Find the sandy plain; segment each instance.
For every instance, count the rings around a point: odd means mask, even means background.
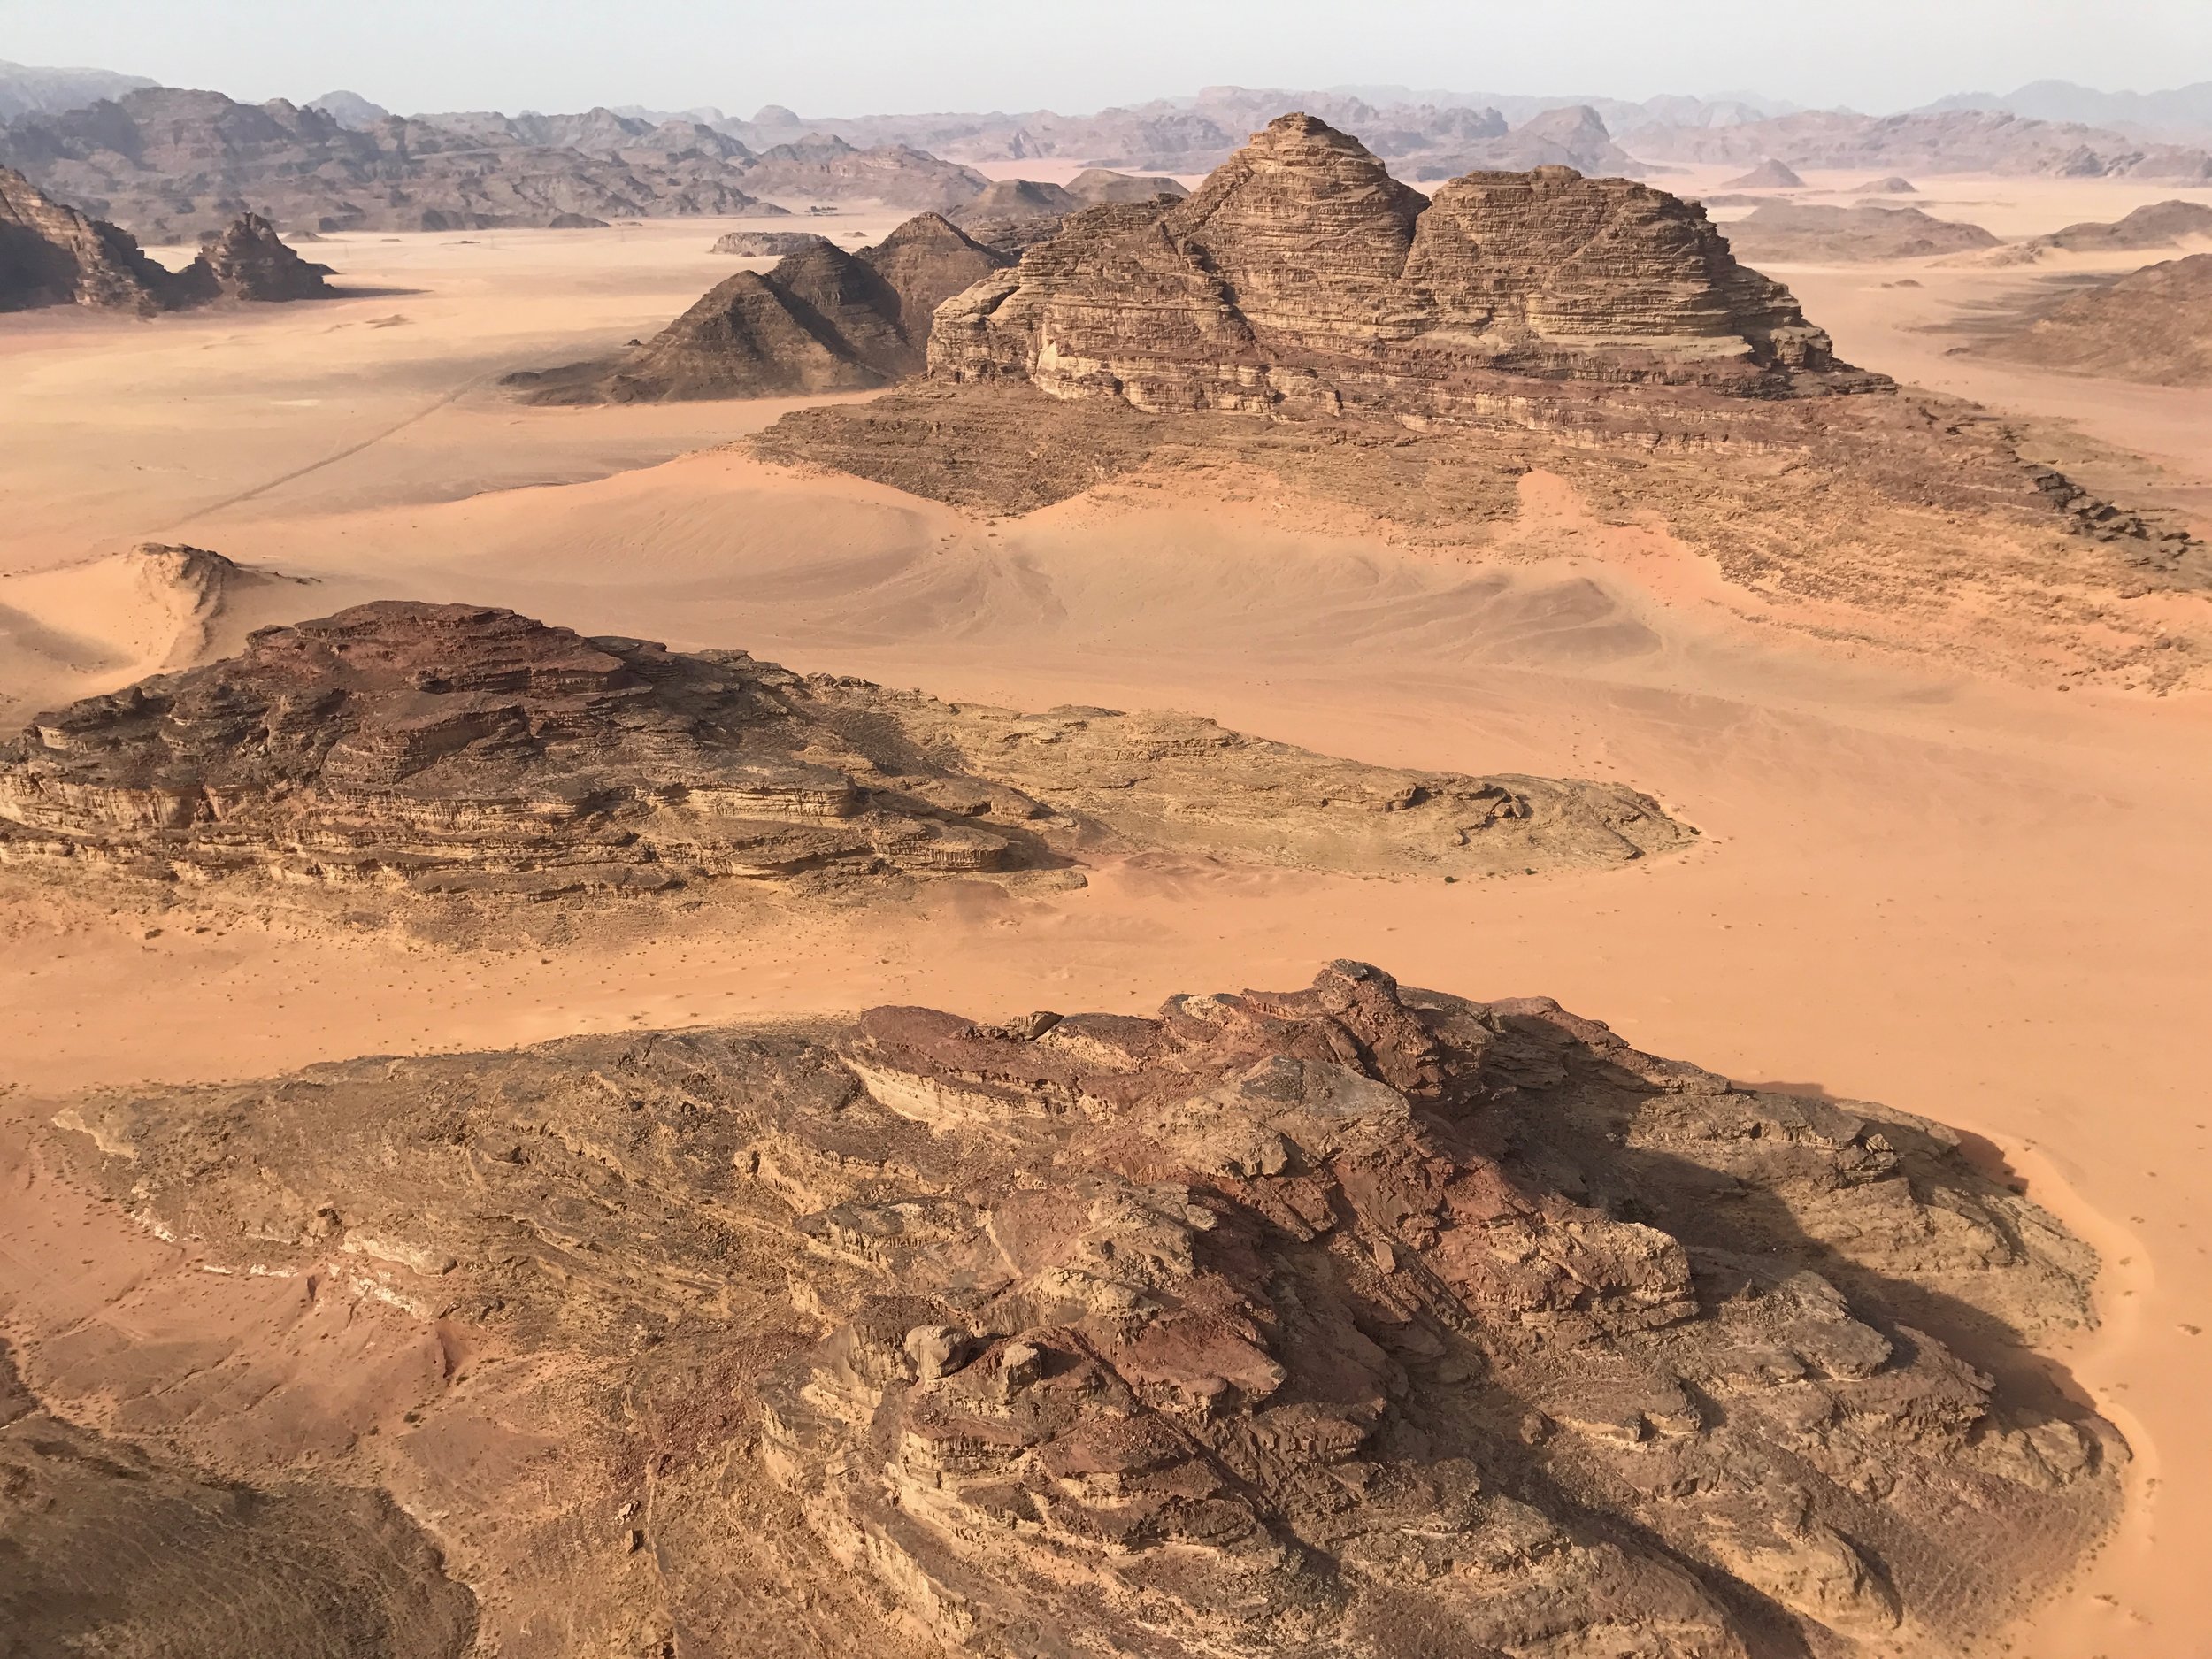
[[[1832,648],[1763,623],[1759,601],[1662,538],[1598,526],[1556,478],[1525,481],[1520,534],[1485,560],[1410,547],[1290,498],[1155,489],[1103,491],[1018,520],[983,521],[859,480],[791,474],[718,446],[774,419],[777,403],[538,411],[501,399],[499,373],[586,356],[658,326],[735,263],[705,251],[726,224],[687,221],[586,232],[334,239],[313,250],[360,293],[329,303],[134,323],[46,315],[0,323],[0,714],[120,684],[174,656],[188,624],[120,579],[111,557],[142,539],[192,542],[297,580],[257,589],[188,649],[218,651],[245,626],[385,595],[501,603],[588,632],[638,634],[993,702],[1193,709],[1247,730],[1376,762],[1624,779],[1705,831],[1695,852],[1621,872],[1438,886],[1254,872],[1160,856],[1099,866],[1082,891],[1025,895],[951,882],[888,909],[796,910],[776,897],[632,916],[553,950],[449,944],[182,902],[157,912],[0,883],[0,1326],[54,1403],[92,1417],[304,1445],[319,1418],[408,1433],[403,1414],[442,1386],[421,1333],[389,1310],[362,1311],[336,1357],[276,1286],[202,1276],[188,1256],[81,1205],[40,1166],[27,1130],[58,1094],[89,1085],[250,1076],[358,1054],[511,1045],[562,1034],[900,1001],[998,1017],[1040,1005],[1147,1011],[1171,991],[1303,983],[1318,960],[1352,955],[1461,994],[1553,995],[1646,1047],[1747,1079],[1881,1101],[1978,1132],[2106,1256],[2100,1329],[2065,1360],[2135,1449],[2126,1525],[2027,1630],[1992,1633],[1993,1648],[2047,1659],[2185,1659],[2212,1639],[2198,1586],[2212,1533],[2212,1227],[2202,1205],[2208,1104],[2193,1041],[2212,998],[2211,702],[1966,676],[1942,659]],[[2074,427],[2110,468],[2212,525],[2212,396],[1982,366],[1927,328],[2046,279],[2047,270],[1778,269],[1855,362]],[[1938,180],[1921,204],[2023,235],[2177,194],[2130,183]],[[820,221],[839,240],[872,240],[899,216],[847,212]],[[184,1380],[211,1371],[255,1383],[250,1410]]]

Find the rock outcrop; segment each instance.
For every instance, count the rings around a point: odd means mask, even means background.
[[[1723,227],[1730,247],[1739,257],[1754,262],[1862,262],[1962,255],[2001,247],[2000,239],[1979,225],[1936,218],[1917,208],[1864,201],[1849,207],[1768,201]]]
[[[719,284],[663,332],[615,359],[511,374],[504,383],[520,388],[525,401],[546,405],[750,397],[870,389],[908,377],[923,369],[933,316],[940,303],[1008,263],[1007,256],[974,241],[938,214],[922,214],[906,222],[876,246],[849,253],[823,237],[806,237],[768,273],[741,273]]]
[[[1374,967],[1340,961],[1301,992],[1175,996],[1153,1018],[1040,1012],[991,1025],[920,1008],[877,1008],[855,1021],[582,1038],[518,1052],[361,1060],[261,1083],[81,1097],[59,1110],[47,1147],[70,1177],[228,1273],[289,1276],[420,1323],[469,1372],[337,1461],[361,1485],[402,1479],[457,1562],[481,1577],[485,1646],[506,1651],[529,1609],[503,1586],[549,1583],[573,1647],[649,1652],[654,1630],[695,1630],[701,1652],[1346,1659],[1384,1653],[1568,1659],[1960,1654],[2059,1581],[2112,1518],[2125,1448],[2118,1435],[2022,1352],[2086,1325],[2094,1256],[1938,1125],[1866,1104],[1769,1094],[1646,1053],[1543,999],[1483,1003],[1402,987]],[[516,1465],[531,1446],[526,1505],[461,1448]]]
[[[1721,188],[1727,189],[1795,189],[1804,188],[1804,180],[1783,163],[1768,158],[1748,173],[1724,181]]]
[[[1243,736],[1195,718],[1069,708],[1033,716],[889,692],[859,680],[800,678],[740,653],[676,654],[636,640],[588,639],[495,609],[386,601],[251,635],[242,656],[42,714],[0,753],[0,862],[206,880],[235,875],[490,894],[649,890],[712,879],[1003,871],[1064,866],[1087,849],[1171,848],[1238,861],[1366,873],[1474,874],[1625,862],[1690,839],[1652,800],[1618,786],[1517,777],[1479,778],[1365,766]]]
[[[2176,199],[2137,208],[2116,221],[2075,223],[2055,232],[2000,249],[1972,263],[2000,265],[2039,265],[2061,253],[2103,254],[2179,249],[2192,242],[2212,240],[2212,205]]]
[[[1162,207],[1189,194],[1171,178],[1141,178],[1102,169],[1090,169],[1064,186],[1024,180],[997,180],[980,196],[955,211],[949,217],[974,239],[1015,258],[1056,236],[1070,214],[1086,206],[1154,203]]]
[[[226,232],[207,241],[191,265],[176,276],[178,292],[202,300],[227,298],[262,303],[330,297],[334,292],[326,279],[334,273],[329,266],[307,261],[283,242],[269,221],[254,213],[242,214]]]
[[[1187,199],[1168,208],[1108,205],[1071,217],[1060,236],[944,307],[931,344],[931,373],[953,381],[1026,380],[1056,397],[1115,397],[1143,410],[1218,409],[1293,419],[1369,411],[1404,419],[1445,419],[1494,411],[1528,383],[1682,384],[1717,392],[1769,396],[1863,388],[1877,381],[1836,363],[1827,335],[1808,323],[1786,289],[1737,263],[1700,207],[1627,180],[1590,180],[1568,168],[1469,175],[1439,187],[1432,200],[1397,182],[1359,142],[1307,116],[1276,121]]]
[[[2061,298],[2032,304],[2008,317],[1977,321],[1978,342],[1963,349],[2010,361],[2154,385],[2192,387],[2212,386],[2212,252],[2156,264]]]
[[[817,233],[770,231],[732,231],[718,238],[710,248],[711,252],[746,257],[780,257],[807,250],[816,243],[828,240]]]
[[[224,299],[276,302],[328,296],[330,267],[308,263],[280,239],[268,221],[250,213],[240,216],[220,236],[211,236],[189,267],[174,273],[148,257],[129,234],[51,200],[18,173],[0,167],[0,311],[66,304],[150,315]]]
[[[1852,194],[1866,196],[1919,194],[1910,180],[1901,176],[1891,175],[1871,180],[1856,188]]]
[[[128,234],[50,199],[19,173],[0,166],[0,311],[68,304],[151,315],[167,307],[173,287],[172,274],[146,256]]]
[[[1064,189],[1079,204],[1092,205],[1141,204],[1164,196],[1179,199],[1189,195],[1188,189],[1174,178],[1163,175],[1140,176],[1102,168],[1089,168],[1070,179]]]

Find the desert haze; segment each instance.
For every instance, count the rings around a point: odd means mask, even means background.
[[[2212,174],[2187,103],[2026,89],[1881,118],[1724,101],[1572,102],[1225,88],[1086,116],[396,115],[354,94],[257,105],[104,73],[0,70],[0,1649],[44,1655],[960,1655],[2197,1659],[2212,1638],[2199,1580],[2212,1536],[2212,1256],[2197,1033],[2212,997]]]

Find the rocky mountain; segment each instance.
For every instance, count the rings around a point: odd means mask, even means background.
[[[1780,162],[1769,158],[1747,173],[1724,182],[1723,188],[1732,189],[1802,189],[1805,181],[1793,171]]]
[[[545,404],[726,398],[865,389],[905,378],[922,370],[933,314],[940,303],[1008,263],[1006,256],[977,242],[940,216],[924,213],[902,225],[880,243],[849,254],[822,237],[811,238],[764,275],[745,271],[718,285],[660,334],[615,359],[511,375],[504,383],[521,388],[526,401]]]
[[[0,167],[0,311],[66,304],[150,315],[223,299],[275,302],[327,296],[330,267],[306,262],[256,215],[243,215],[220,234],[210,236],[191,265],[175,273],[147,257],[128,234],[52,201],[18,174]]]
[[[2150,265],[2116,279],[2102,280],[2055,300],[2045,297],[2010,315],[1976,322],[1977,343],[1968,349],[1985,355],[2039,366],[2163,386],[2198,387],[2212,385],[2212,253],[2202,253]]]
[[[649,891],[725,878],[831,879],[1065,867],[1087,848],[1171,848],[1232,860],[1371,873],[1466,874],[1625,862],[1691,839],[1650,800],[1618,786],[1512,777],[1474,778],[1363,766],[1233,733],[1194,718],[1063,708],[1040,716],[935,701],[832,676],[804,679],[740,653],[677,654],[633,639],[588,639],[492,608],[383,602],[252,635],[242,655],[40,715],[0,755],[0,862],[66,872],[109,871],[206,881],[255,877],[482,895]]]
[[[342,126],[354,131],[372,131],[394,116],[392,111],[351,91],[341,89],[327,93],[309,101],[306,106],[329,116]]]
[[[929,351],[932,375],[951,381],[1023,380],[1059,397],[1109,396],[1148,411],[1214,408],[1282,416],[1326,416],[1362,409],[1433,419],[1497,396],[1507,380],[1685,382],[1758,396],[1846,388],[1870,382],[1836,363],[1825,335],[1807,323],[1787,290],[1737,264],[1700,208],[1628,180],[1591,180],[1568,168],[1467,175],[1425,197],[1394,180],[1358,141],[1307,115],[1274,121],[1184,203],[1092,209],[1071,219],[1060,236],[941,311]]]
[[[182,292],[201,299],[226,298],[265,303],[328,297],[334,293],[326,279],[334,273],[329,266],[307,261],[279,237],[273,225],[257,214],[243,214],[220,234],[206,240],[193,264],[177,276],[176,286]]]
[[[897,206],[942,211],[969,201],[987,188],[989,182],[973,170],[899,144],[862,150],[834,136],[820,136],[771,148],[752,159],[743,171],[748,188],[763,196],[812,201],[872,201]]]
[[[403,1496],[453,1578],[477,1593],[476,1639],[503,1652],[556,1608],[565,1647],[649,1653],[682,1630],[686,1649],[785,1658],[852,1650],[931,1656],[1053,1652],[1074,1659],[1348,1659],[1384,1653],[1588,1659],[1961,1654],[2063,1578],[2115,1515],[2124,1442],[2027,1353],[2086,1325],[2095,1256],[1936,1124],[1874,1106],[1765,1093],[1644,1052],[1545,999],[1472,1002],[1339,961],[1300,991],[1174,996],[1153,1018],[1040,1011],[991,1024],[922,1008],[877,1008],[856,1019],[579,1038],[525,1050],[362,1060],[255,1083],[104,1094],[61,1103],[42,1142],[65,1178],[231,1276],[306,1276],[317,1296],[438,1340],[406,1417],[336,1442],[317,1478]],[[221,1425],[196,1420],[184,1434],[210,1460],[226,1455]],[[142,1575],[180,1545],[150,1532]],[[383,1564],[390,1583],[422,1557],[400,1548]]]
[[[1087,169],[1064,186],[1018,179],[995,181],[983,194],[952,211],[949,218],[976,240],[1015,258],[1056,235],[1069,214],[1087,206],[1139,204],[1182,198],[1189,193],[1178,180],[1166,177],[1142,178],[1103,169]]]
[[[1847,207],[1769,200],[1724,227],[1728,244],[1738,257],[1754,263],[1852,263],[1960,254],[2000,247],[2000,239],[1980,226],[1936,218],[1918,209],[1866,200]]]
[[[0,164],[17,168],[49,193],[152,240],[188,240],[223,228],[249,209],[283,228],[319,231],[448,229],[547,225],[566,214],[604,220],[649,214],[732,214],[781,211],[748,193],[738,164],[699,148],[637,146],[634,154],[531,144],[511,134],[473,134],[396,117],[357,132],[320,110],[286,104],[240,104],[219,94],[151,88],[65,114],[23,116],[0,127]]]
[[[1960,110],[1997,111],[2044,121],[2082,124],[2108,129],[2136,138],[2201,145],[2212,142],[2212,80],[2161,91],[2103,91],[2058,80],[2046,80],[2024,85],[2007,94],[1970,93],[1948,96],[1925,107],[1930,113]]]
[[[1891,175],[1869,181],[1855,188],[1852,194],[1865,196],[1889,196],[1918,194],[1916,188],[1909,180],[1898,175]]]
[[[170,273],[146,256],[129,234],[49,198],[20,174],[0,166],[0,311],[70,303],[150,315],[166,308],[174,283]]]
[[[2097,127],[2023,119],[2001,112],[1962,111],[1872,117],[1847,111],[1806,111],[1724,127],[1651,127],[1636,134],[1636,155],[1650,162],[1749,165],[1770,158],[1796,170],[1839,169],[1934,174],[1963,173],[2212,180],[2212,156],[2202,148],[2146,142]]]
[[[146,78],[94,69],[39,67],[0,61],[0,122],[25,114],[65,112],[156,84]]]

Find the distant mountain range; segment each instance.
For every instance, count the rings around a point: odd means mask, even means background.
[[[0,61],[0,121],[27,113],[63,112],[156,83],[147,78],[95,69],[36,67]]]
[[[2063,81],[2047,80],[2031,83],[2008,94],[1970,93],[1952,95],[1924,107],[1926,111],[1999,111],[2040,120],[2075,123],[2109,129],[2131,136],[2166,142],[2200,142],[2212,140],[2212,80],[2161,92],[2103,92]]]
[[[979,196],[988,181],[972,165],[1045,160],[1155,174],[1204,173],[1274,118],[1301,111],[1357,135],[1409,182],[1556,164],[1598,174],[1663,173],[1683,164],[1863,170],[1894,174],[1982,173],[2212,182],[2208,149],[2151,135],[2212,127],[2212,83],[2158,94],[2107,94],[2048,81],[2001,97],[1969,94],[1900,115],[1802,110],[1755,95],[1569,102],[1382,86],[1299,90],[1227,87],[1074,117],[1047,111],[808,117],[773,104],[741,119],[709,107],[678,112],[597,108],[580,113],[460,111],[401,117],[353,91],[331,91],[308,104],[241,104],[219,93],[157,88],[104,72],[1,68],[0,160],[63,201],[151,240],[186,240],[254,210],[289,230],[375,230],[587,225],[618,218],[783,211],[787,204],[863,200],[949,212]]]

